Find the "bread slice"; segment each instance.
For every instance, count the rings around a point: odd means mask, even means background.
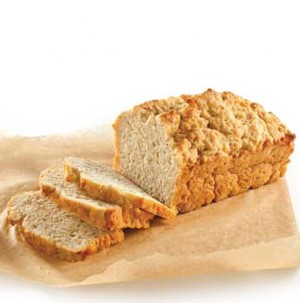
[[[187,212],[205,205],[275,181],[285,173],[289,158],[294,148],[293,142],[296,136],[273,114],[265,111],[263,107],[231,93],[227,92],[220,93],[210,89],[200,95],[185,95],[147,102],[137,106],[127,112],[122,113],[114,123],[115,137],[115,154],[113,168],[136,184],[150,195],[172,208],[176,208],[181,213]]]
[[[119,229],[123,227],[122,209],[119,206],[94,199],[86,195],[76,184],[65,181],[63,169],[55,168],[49,168],[42,172],[39,178],[40,187],[44,194],[48,196],[60,207],[69,211],[81,219],[98,228],[111,229]]]
[[[96,227],[108,229],[133,228],[148,228],[154,216],[153,214],[146,212],[136,207],[128,207],[123,209],[118,205],[102,201],[98,199],[88,196],[76,183],[66,182],[63,168],[49,168],[42,172],[39,179],[40,187],[44,194],[50,197],[52,201],[56,203],[60,207],[70,212],[79,218]]]
[[[161,203],[146,193],[133,183],[107,166],[103,165],[83,159],[70,157],[65,159],[64,163],[67,181],[77,182],[83,190],[92,196],[106,201],[113,202],[125,208],[129,207],[133,205],[153,214],[168,219],[176,217],[176,212],[172,209]]]
[[[8,221],[11,225],[15,225],[18,231],[30,245],[39,251],[49,256],[69,261],[77,261],[82,260],[87,256],[98,252],[114,244],[124,240],[124,233],[120,230],[109,231],[96,228],[84,222],[72,215],[59,208],[48,198],[42,195],[40,191],[35,192],[27,192],[13,197],[8,204]]]

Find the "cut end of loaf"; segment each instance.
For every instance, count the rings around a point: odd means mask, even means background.
[[[115,154],[113,168],[120,173],[132,181],[153,197],[167,206],[173,208],[169,203],[175,184],[179,171],[179,163],[173,146],[174,142],[173,138],[169,138],[164,125],[161,120],[153,116],[145,117],[139,113],[133,114],[129,113],[125,113],[118,118],[114,125],[115,135]]]

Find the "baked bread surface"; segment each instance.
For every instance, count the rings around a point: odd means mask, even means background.
[[[293,142],[295,137],[281,121],[272,113],[266,112],[262,106],[228,92],[219,93],[210,89],[203,93],[196,95],[186,95],[159,100],[150,101],[137,106],[131,110],[120,115],[114,124],[115,134],[115,146],[114,169],[128,178],[154,197],[172,208],[176,208],[180,212],[186,212],[218,200],[241,193],[251,188],[256,188],[275,181],[285,173],[290,155],[293,151]],[[143,172],[143,176],[138,172]]]

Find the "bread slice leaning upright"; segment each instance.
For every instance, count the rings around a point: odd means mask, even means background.
[[[176,208],[181,213],[187,212],[208,204],[261,186],[275,181],[285,174],[290,155],[293,151],[295,135],[273,114],[264,110],[259,104],[251,102],[232,93],[226,92],[220,93],[210,89],[203,93],[196,95],[185,95],[146,102],[120,115],[114,123],[115,137],[115,154],[113,168],[136,184],[150,195],[172,208]]]
[[[79,218],[96,227],[100,228],[111,229],[109,230],[124,228],[148,228],[154,216],[153,214],[146,212],[136,207],[124,208],[112,203],[106,202],[88,196],[75,182],[66,182],[63,168],[50,168],[45,170],[40,174],[39,181],[40,187],[44,194],[60,207],[70,212]]]
[[[17,230],[30,245],[40,252],[49,256],[68,261],[76,261],[83,260],[86,256],[94,254],[114,244],[124,240],[124,233],[120,230],[109,231],[96,228],[86,223],[74,216],[57,207],[50,199],[42,195],[40,191],[36,192],[27,192],[15,196],[8,202],[8,222],[12,225],[16,226]]]
[[[145,211],[164,218],[169,219],[173,218],[177,215],[175,211],[157,200],[153,198],[133,183],[107,166],[87,160],[79,158],[70,157],[65,159],[64,164],[66,176],[66,179],[71,182],[77,182],[83,190],[92,196],[100,199],[118,204],[123,208],[131,208],[132,206],[139,207]]]

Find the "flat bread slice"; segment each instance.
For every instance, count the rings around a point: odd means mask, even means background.
[[[94,254],[114,244],[124,240],[124,235],[122,230],[116,230],[110,231],[94,227],[90,225],[58,207],[48,198],[42,195],[40,191],[35,192],[31,191],[13,197],[8,204],[8,222],[17,227],[17,232],[22,235],[26,242],[40,252],[49,256],[68,261],[77,261],[82,260],[89,255]]]

